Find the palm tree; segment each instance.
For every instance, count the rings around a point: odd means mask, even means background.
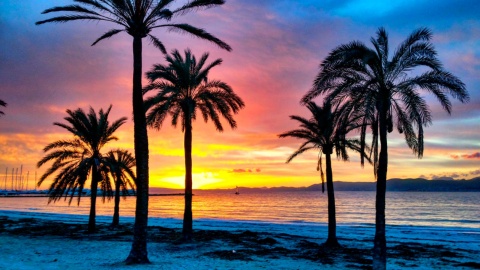
[[[222,60],[218,59],[205,66],[209,54],[205,53],[198,61],[187,48],[184,59],[177,50],[166,56],[167,65],[157,64],[146,74],[151,83],[145,88],[145,92],[152,90],[159,90],[155,96],[148,98],[145,102],[148,112],[147,121],[150,126],[159,129],[168,114],[172,116],[172,125],[176,126],[180,117],[184,139],[185,163],[186,172],[185,179],[185,208],[183,224],[183,236],[185,240],[190,240],[192,235],[192,123],[196,118],[198,109],[206,123],[210,118],[218,131],[223,132],[223,127],[220,121],[220,117],[224,118],[233,129],[237,126],[236,122],[233,118],[232,113],[236,114],[244,105],[242,99],[236,95],[228,84],[218,80],[208,80],[208,73],[214,67],[221,64]]]
[[[359,140],[349,139],[346,138],[347,133],[354,129],[359,128],[354,115],[345,110],[347,106],[340,108],[336,108],[333,112],[330,102],[326,101],[322,108],[313,102],[309,102],[305,105],[309,110],[312,118],[308,119],[295,115],[289,116],[293,120],[300,122],[300,128],[283,133],[279,135],[280,138],[291,137],[303,140],[302,144],[287,160],[287,164],[299,155],[309,150],[319,150],[319,157],[317,169],[320,171],[322,182],[322,192],[324,192],[324,175],[322,167],[322,154],[325,154],[326,162],[327,189],[328,203],[328,238],[324,245],[330,248],[340,247],[336,234],[336,216],[331,155],[335,152],[338,158],[347,161],[349,158],[347,151],[349,149],[359,152],[361,152]]]
[[[135,175],[132,169],[135,165],[135,158],[128,151],[124,150],[117,150],[111,151],[106,155],[106,162],[108,169],[109,174],[110,174],[115,186],[114,203],[114,212],[112,224],[112,228],[119,225],[119,215],[120,193],[124,196],[129,195],[129,188],[135,193]]]
[[[134,144],[136,161],[137,191],[134,231],[134,237],[131,250],[126,260],[126,264],[149,263],[147,249],[148,199],[149,180],[148,175],[148,140],[142,92],[142,38],[148,37],[155,47],[166,53],[166,49],[161,41],[150,33],[157,28],[165,28],[170,31],[185,33],[215,43],[221,48],[230,51],[232,47],[200,28],[195,27],[185,23],[170,23],[171,19],[179,15],[183,15],[195,10],[208,8],[224,4],[224,0],[192,0],[173,10],[168,9],[175,0],[73,0],[79,4],[51,8],[46,10],[42,14],[57,12],[66,12],[67,14],[36,22],[37,25],[51,22],[62,23],[75,20],[104,21],[116,24],[120,28],[110,30],[94,41],[92,45],[124,31],[133,37],[133,96]]]
[[[433,46],[430,42],[432,35],[430,30],[423,28],[416,30],[403,41],[393,53],[391,59],[389,54],[388,35],[384,28],[379,28],[376,38],[371,38],[374,49],[369,48],[361,42],[355,41],[335,48],[322,63],[312,89],[304,96],[303,101],[307,102],[321,94],[325,94],[336,103],[347,101],[354,105],[352,109],[363,114],[363,122],[371,127],[373,137],[372,146],[374,157],[374,170],[377,182],[376,205],[376,226],[373,257],[373,269],[386,269],[385,207],[385,198],[388,161],[387,134],[393,131],[395,125],[399,132],[404,134],[407,144],[418,158],[423,157],[424,143],[424,127],[428,126],[432,121],[431,113],[425,100],[421,94],[425,92],[433,94],[439,101],[443,108],[450,114],[452,105],[448,98],[448,94],[462,102],[466,102],[470,99],[463,82],[455,76],[443,69],[442,65]],[[364,124],[360,129],[362,148],[364,147],[367,129]],[[377,153],[380,140],[380,154]]]
[[[112,105],[105,112],[101,109],[97,115],[92,107],[87,115],[81,108],[74,111],[67,110],[68,117],[63,118],[69,123],[65,124],[56,122],[53,124],[65,129],[74,135],[74,138],[67,140],[59,140],[49,144],[43,149],[46,154],[37,164],[38,168],[46,163],[51,161],[51,167],[45,171],[38,182],[39,187],[49,176],[55,176],[49,190],[49,202],[56,201],[62,197],[70,197],[70,204],[77,191],[78,193],[78,205],[80,202],[81,194],[88,179],[91,178],[91,203],[88,227],[88,232],[95,232],[95,220],[97,187],[100,182],[101,187],[106,187],[102,182],[106,180],[102,168],[105,164],[105,159],[101,152],[102,148],[109,142],[118,138],[112,135],[120,126],[124,124],[127,118],[123,117],[110,124],[108,118]]]
[[[6,107],[7,105],[7,103],[2,100],[0,100],[0,106]],[[4,115],[4,112],[2,111],[0,111],[0,115]]]

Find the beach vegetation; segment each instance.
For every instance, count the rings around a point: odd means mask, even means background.
[[[136,182],[135,174],[132,167],[135,167],[135,159],[129,151],[125,150],[118,149],[116,150],[109,151],[105,157],[106,161],[105,164],[108,169],[108,174],[113,182],[114,184],[114,212],[111,226],[116,228],[119,224],[119,218],[120,198],[121,194],[125,199],[127,195],[131,195],[135,194],[135,180]],[[111,185],[110,181],[104,181],[107,185]]]
[[[208,76],[211,69],[221,64],[223,59],[217,59],[209,64],[206,63],[210,54],[204,53],[198,60],[187,48],[183,57],[177,49],[165,57],[167,64],[156,64],[147,74],[150,84],[145,87],[145,93],[155,90],[155,94],[145,100],[147,110],[147,121],[150,126],[160,129],[166,117],[171,115],[171,123],[175,128],[180,121],[184,139],[185,169],[185,207],[183,223],[183,240],[190,240],[192,236],[192,165],[192,124],[200,113],[205,122],[211,120],[219,133],[224,130],[221,119],[225,119],[231,128],[236,128],[237,124],[233,117],[245,104],[227,83],[219,80],[211,80]]]
[[[7,106],[7,103],[5,101],[1,100],[0,101],[0,106],[5,107]],[[0,110],[0,116],[5,114],[4,113],[4,112]]]
[[[78,20],[82,21],[109,22],[118,26],[106,32],[91,44],[94,45],[117,34],[124,32],[130,35],[133,39],[133,93],[132,97],[134,129],[134,143],[136,163],[137,189],[136,208],[134,228],[134,236],[130,252],[126,260],[127,264],[149,263],[147,248],[148,200],[149,183],[148,154],[148,137],[142,91],[142,38],[148,38],[152,44],[166,54],[165,46],[158,37],[152,35],[151,31],[160,28],[165,29],[170,32],[176,32],[193,36],[211,42],[228,51],[232,50],[230,46],[206,31],[186,23],[172,23],[171,20],[188,13],[225,4],[223,0],[195,0],[189,1],[174,9],[170,9],[175,0],[126,0],[122,1],[112,0],[74,0],[76,4],[55,7],[44,10],[42,14],[63,13],[48,19],[36,22],[37,25],[47,23],[62,23]]]
[[[325,155],[325,164],[327,188],[328,210],[328,238],[324,245],[330,248],[335,248],[340,246],[338,242],[336,231],[336,213],[331,156],[334,152],[337,158],[346,161],[350,159],[347,150],[352,150],[367,155],[361,150],[359,139],[352,139],[345,137],[349,132],[358,128],[360,124],[358,116],[352,113],[347,105],[333,108],[331,104],[327,99],[322,107],[313,102],[308,102],[306,106],[312,116],[308,119],[300,116],[293,115],[289,117],[299,123],[300,128],[283,133],[278,136],[281,138],[292,137],[303,141],[300,147],[291,155],[287,158],[287,163],[291,162],[294,158],[303,153],[310,150],[315,150],[319,151],[317,169],[320,173],[322,184],[322,192],[324,192],[324,176],[322,162],[322,155]]]
[[[424,128],[432,123],[431,111],[424,96],[431,93],[440,103],[442,108],[449,114],[453,111],[449,95],[463,103],[469,101],[469,95],[463,82],[454,75],[444,69],[431,42],[432,34],[428,28],[421,28],[414,31],[390,54],[388,35],[384,28],[379,28],[375,37],[371,37],[372,49],[358,40],[338,46],[322,62],[312,88],[301,100],[306,103],[323,94],[335,104],[346,102],[352,104],[352,110],[361,114],[363,124],[360,128],[360,136],[361,148],[364,149],[369,126],[372,139],[371,144],[376,182],[376,224],[373,254],[373,269],[386,269],[385,201],[388,160],[388,143],[387,136],[395,129],[402,133],[408,146],[418,158],[422,158],[424,151]]]
[[[92,107],[87,114],[80,108],[73,111],[67,109],[68,116],[64,118],[67,124],[56,122],[53,125],[63,128],[72,134],[74,138],[58,140],[49,144],[43,149],[45,155],[37,164],[38,168],[50,162],[50,167],[42,174],[37,184],[39,186],[50,177],[54,177],[48,190],[49,202],[58,200],[63,197],[70,197],[69,204],[77,195],[79,205],[83,190],[88,180],[90,180],[90,196],[91,200],[88,228],[89,233],[95,232],[95,219],[97,190],[99,184],[104,194],[109,191],[107,182],[106,171],[102,169],[106,164],[106,160],[101,150],[108,143],[118,138],[112,134],[122,125],[126,122],[127,118],[123,117],[111,123],[107,120],[112,107],[111,105],[105,112],[102,108],[97,114]]]

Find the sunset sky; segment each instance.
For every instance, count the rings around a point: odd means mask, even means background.
[[[389,165],[388,178],[427,178],[452,177],[456,179],[469,179],[480,175],[480,2],[476,0],[439,1],[421,0],[403,0],[375,1],[371,0],[319,1],[227,0],[224,6],[173,18],[176,23],[185,22],[203,28],[232,46],[233,52],[223,51],[211,43],[177,33],[155,30],[154,35],[160,38],[169,51],[191,49],[197,56],[210,51],[210,61],[222,57],[223,64],[211,70],[210,78],[226,81],[245,102],[246,106],[236,117],[239,128],[218,133],[211,122],[205,124],[200,118],[193,124],[193,188],[233,188],[237,186],[306,186],[321,182],[316,167],[317,152],[307,153],[285,165],[286,159],[301,143],[293,139],[279,139],[276,135],[297,127],[297,123],[290,120],[289,115],[308,116],[307,110],[300,105],[299,100],[310,88],[323,58],[338,45],[358,40],[370,45],[369,41],[379,27],[384,26],[389,32],[391,51],[411,32],[420,27],[429,27],[433,32],[433,43],[445,68],[460,78],[466,85],[471,97],[469,104],[462,104],[454,99],[452,116],[447,115],[432,96],[426,96],[433,114],[433,123],[425,131],[425,150],[423,159],[417,159],[399,134],[391,133],[389,137]],[[125,116],[130,119],[117,133],[119,140],[110,144],[110,148],[124,148],[133,152],[133,130],[131,101],[132,65],[132,39],[125,32],[90,47],[99,36],[116,25],[93,22],[74,22],[36,26],[34,22],[52,17],[40,13],[50,7],[71,4],[71,0],[5,0],[0,2],[0,99],[8,103],[0,120],[0,189],[4,188],[5,171],[23,166],[23,174],[33,182],[35,170],[39,176],[46,167],[36,168],[36,164],[43,155],[42,147],[55,140],[66,138],[71,135],[52,123],[63,121],[66,109],[82,108],[86,110],[91,106],[97,110],[113,105],[111,121]],[[150,186],[182,188],[184,179],[183,134],[181,129],[169,126],[167,121],[161,130],[149,129],[150,157]],[[350,162],[333,161],[334,181],[374,181],[373,170],[369,164],[362,168],[356,155],[352,153]],[[143,68],[147,72],[154,63],[165,63],[163,54],[144,39]]]

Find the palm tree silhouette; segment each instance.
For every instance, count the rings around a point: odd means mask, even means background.
[[[470,99],[463,82],[452,74],[444,70],[430,41],[432,35],[430,30],[423,28],[416,30],[401,43],[389,59],[388,35],[384,28],[380,28],[377,32],[376,38],[370,38],[374,48],[370,49],[361,42],[355,41],[335,48],[322,63],[320,71],[316,78],[313,88],[304,96],[303,102],[307,102],[321,94],[325,94],[337,104],[346,101],[352,104],[352,110],[359,112],[363,115],[363,122],[371,127],[373,137],[372,146],[374,157],[374,171],[377,182],[376,207],[376,228],[373,255],[373,269],[386,269],[385,207],[385,200],[388,159],[387,133],[392,132],[395,125],[400,133],[404,133],[407,144],[418,158],[423,157],[424,143],[424,127],[428,126],[432,121],[431,113],[425,100],[422,96],[421,92],[431,93],[437,98],[444,109],[450,114],[452,105],[448,98],[448,94],[462,102],[466,102]],[[360,138],[363,149],[368,128],[364,124],[360,129]],[[377,153],[380,140],[380,154]]]
[[[174,0],[75,0],[78,4],[52,8],[45,10],[43,14],[55,12],[66,12],[67,14],[36,22],[37,25],[50,22],[61,23],[77,20],[100,21],[110,22],[118,25],[119,29],[113,29],[107,32],[94,41],[92,46],[104,39],[109,38],[121,32],[125,32],[133,37],[133,97],[134,143],[136,163],[137,191],[134,231],[134,237],[131,250],[126,260],[126,264],[149,263],[147,249],[148,201],[149,178],[148,163],[148,138],[142,92],[142,39],[148,37],[155,47],[166,53],[166,49],[161,41],[150,33],[157,28],[165,28],[170,31],[189,34],[214,43],[220,47],[229,51],[232,50],[230,46],[204,30],[185,23],[169,23],[174,17],[204,8],[204,9],[224,4],[224,0],[193,0],[174,10],[169,9]]]
[[[300,123],[300,128],[283,133],[279,135],[280,138],[291,137],[303,140],[302,144],[287,160],[287,164],[299,155],[309,150],[319,150],[319,156],[317,170],[320,170],[322,182],[322,192],[324,192],[324,175],[322,165],[322,154],[325,154],[326,162],[327,189],[328,203],[328,238],[324,245],[330,248],[340,247],[336,234],[336,215],[331,156],[335,151],[337,158],[347,161],[349,158],[347,151],[349,149],[359,152],[361,152],[359,140],[349,139],[346,138],[347,133],[359,127],[357,121],[358,117],[346,110],[347,106],[336,108],[332,111],[332,107],[330,102],[326,101],[322,108],[313,102],[308,102],[306,105],[311,114],[310,120],[293,114],[290,118]]]
[[[205,52],[199,60],[187,49],[185,53],[185,58],[176,50],[165,57],[168,65],[156,64],[151,71],[147,72],[147,76],[151,83],[145,88],[145,92],[159,90],[156,95],[145,100],[145,105],[148,110],[147,121],[150,126],[160,129],[167,115],[172,115],[172,125],[176,126],[180,118],[184,136],[185,166],[186,171],[185,180],[185,208],[183,226],[183,236],[185,240],[190,240],[192,236],[192,123],[196,118],[198,109],[206,123],[210,118],[218,131],[222,132],[223,128],[220,118],[224,118],[232,128],[236,128],[237,124],[233,118],[232,113],[236,114],[244,105],[242,99],[236,95],[228,84],[218,80],[208,80],[209,71],[223,62],[220,58],[205,66],[209,54]]]
[[[7,105],[7,103],[2,100],[0,100],[0,106],[6,107]],[[0,111],[0,115],[4,115],[4,112],[2,111]]]
[[[132,169],[135,165],[135,158],[128,151],[124,150],[115,150],[107,153],[106,158],[106,165],[107,165],[109,174],[114,183],[115,187],[114,202],[114,213],[112,223],[112,227],[119,226],[119,215],[120,195],[121,193],[124,197],[129,194],[129,188],[135,193],[135,175]]]
[[[78,205],[80,202],[81,194],[88,179],[91,178],[91,203],[88,227],[88,232],[95,232],[95,220],[97,189],[99,182],[103,188],[107,186],[101,183],[106,180],[106,176],[103,172],[102,168],[105,164],[105,159],[101,152],[102,148],[109,142],[118,138],[112,135],[120,126],[124,124],[127,118],[123,117],[110,124],[108,118],[112,105],[105,112],[101,109],[97,115],[92,107],[87,115],[81,108],[74,111],[67,110],[68,117],[63,118],[69,123],[65,124],[56,122],[53,124],[65,129],[74,135],[74,139],[64,140],[59,140],[49,144],[43,149],[46,154],[36,165],[40,167],[48,162],[52,162],[50,167],[43,174],[37,183],[39,187],[49,176],[55,176],[49,190],[49,202],[56,201],[62,197],[70,197],[70,204],[77,191],[78,193]]]

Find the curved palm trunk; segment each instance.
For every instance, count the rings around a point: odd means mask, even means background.
[[[118,226],[119,224],[119,213],[120,195],[120,181],[118,177],[117,180],[115,182],[115,190],[114,209],[114,213],[112,223],[112,227]]]
[[[376,208],[376,226],[374,242],[373,257],[373,269],[386,269],[386,263],[387,259],[386,254],[386,237],[385,222],[386,184],[388,163],[387,132],[387,115],[386,111],[380,113],[379,125],[380,130],[379,134],[380,138],[380,150],[378,167],[377,172]]]
[[[90,200],[91,198],[91,203],[89,216],[88,229],[88,233],[94,233],[96,228],[96,207],[97,187],[99,179],[99,174],[98,170],[96,166],[95,165],[92,169],[91,191]]]
[[[185,166],[186,171],[185,178],[185,204],[183,224],[183,228],[182,232],[184,240],[188,241],[192,239],[193,226],[192,207],[192,132],[191,119],[186,119],[185,131],[184,138]],[[183,114],[187,116],[191,114]]]
[[[340,246],[337,239],[336,232],[336,212],[334,192],[333,181],[333,176],[331,162],[331,154],[326,154],[326,167],[327,185],[328,207],[328,237],[325,245],[329,247],[338,247]]]
[[[126,260],[126,264],[149,263],[147,251],[147,237],[148,215],[148,191],[149,187],[148,166],[148,139],[145,112],[143,103],[142,86],[141,80],[142,76],[142,41],[141,37],[134,37],[133,44],[133,107],[134,129],[134,143],[136,163],[137,187],[136,206],[134,230],[134,237],[130,253]]]

